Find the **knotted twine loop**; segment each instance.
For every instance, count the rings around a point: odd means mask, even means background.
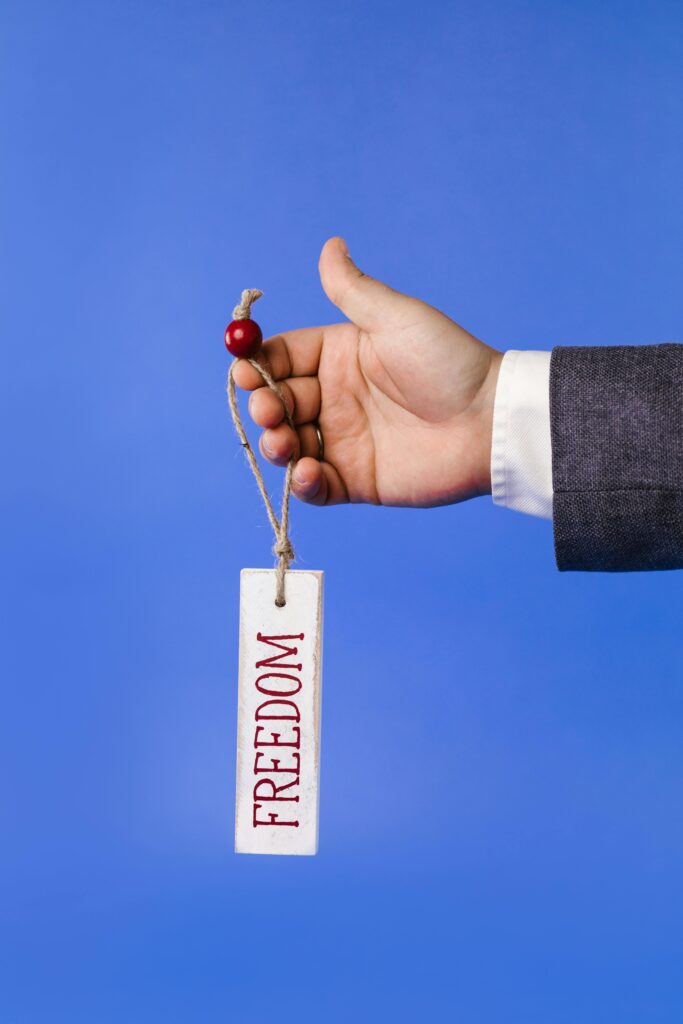
[[[228,375],[227,390],[229,404],[234,424],[260,492],[267,514],[275,535],[275,543],[272,549],[278,560],[276,566],[276,584],[275,605],[282,608],[285,604],[285,582],[286,572],[296,556],[288,534],[290,497],[294,460],[294,455],[290,457],[286,470],[280,518],[276,515],[259,466],[246,434],[239,411],[233,374],[236,362],[232,362]],[[252,357],[248,361],[261,376],[265,384],[275,393],[282,403],[287,423],[295,431],[295,427],[282,390],[267,370]],[[234,308],[233,319],[250,319],[250,305],[263,293],[255,289],[243,291],[241,303]]]
[[[246,289],[242,291],[241,301],[233,308],[233,320],[251,319],[251,305],[260,298],[264,294],[258,289]]]

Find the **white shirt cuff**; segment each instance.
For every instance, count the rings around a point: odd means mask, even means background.
[[[492,497],[495,504],[543,518],[552,519],[552,464],[549,399],[550,352],[534,351],[508,351],[504,356],[499,373],[494,408],[491,462]]]

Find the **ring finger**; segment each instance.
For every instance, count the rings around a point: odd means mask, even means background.
[[[312,422],[300,426],[295,433],[285,422],[275,427],[262,432],[259,442],[259,448],[264,457],[274,465],[282,466],[286,465],[293,453],[296,460],[306,456],[318,459],[320,454],[320,445],[316,427]]]

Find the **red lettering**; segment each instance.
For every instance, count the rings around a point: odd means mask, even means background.
[[[257,707],[255,714],[256,721],[265,720],[287,720],[300,721],[300,714],[297,706],[293,701],[287,700],[268,700]],[[261,714],[262,709],[273,705],[282,707],[287,706],[294,709],[294,714],[288,715]]]
[[[301,729],[296,726],[292,726],[292,732],[297,734],[295,742],[280,742],[280,736],[283,734],[271,730],[270,734],[273,738],[273,742],[267,742],[263,740],[259,741],[259,732],[265,732],[265,727],[257,726],[255,731],[254,744],[255,748],[272,746],[275,747],[293,747],[297,749],[300,747]]]
[[[299,802],[298,788],[300,784],[300,754],[291,752],[286,755],[291,764],[282,766],[282,758],[262,752],[257,748],[301,748],[301,728],[297,725],[275,726],[284,732],[256,724],[254,736],[255,759],[253,769],[254,775],[290,773],[294,780],[280,785],[270,777],[257,780],[253,790],[253,826],[280,826],[299,827],[299,820],[281,820],[279,812],[262,811],[263,804],[274,802]],[[299,648],[291,641],[302,641],[305,634],[264,635],[259,632],[256,639],[278,651],[255,663],[256,669],[276,669],[257,676],[255,687],[259,692],[274,699],[266,700],[256,708],[254,721],[301,722],[301,715],[297,704],[290,699],[302,689],[301,679],[285,670],[294,670],[300,673],[303,665],[285,660],[299,654]],[[297,795],[285,795],[293,788]],[[287,729],[291,736],[287,740]]]
[[[276,773],[290,772],[298,775],[300,770],[300,756],[297,752],[291,755],[295,762],[295,766],[291,766],[280,767],[280,758],[271,758],[271,765],[266,767],[259,767],[259,759],[269,756],[262,752],[257,752],[255,756],[253,772],[256,774],[269,772]]]
[[[283,673],[268,673],[260,675],[255,683],[256,688],[263,694],[276,697],[279,696],[292,696],[299,692],[302,688],[301,682],[297,677]],[[292,680],[297,684],[295,689],[286,690],[268,689],[261,685],[261,681],[265,679],[273,679],[275,678]]]
[[[304,640],[304,634],[288,635],[281,635],[265,636],[259,632],[257,635],[257,640],[280,649],[281,653],[262,660],[256,663],[256,668],[266,667],[287,668],[291,668],[301,672],[302,664],[276,664],[282,658],[293,656],[298,654],[298,647],[294,646],[292,647],[276,642],[282,640]]]
[[[254,802],[260,801],[267,802],[277,801],[284,802],[299,802],[299,795],[286,797],[277,796],[277,794],[292,787],[300,785],[298,775],[292,782],[278,786],[270,779],[264,779],[257,782],[254,787],[253,794]],[[263,796],[257,791],[264,786],[271,786],[271,796]]]
[[[273,812],[268,813],[268,821],[257,820],[257,811],[261,808],[262,804],[254,804],[253,817],[253,827],[256,827],[260,825],[277,826],[286,826],[299,827],[299,821],[283,821],[277,820],[278,816],[277,813]]]

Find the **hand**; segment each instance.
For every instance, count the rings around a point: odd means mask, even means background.
[[[502,354],[482,343],[436,309],[419,300],[404,295],[363,274],[352,261],[342,238],[331,238],[322,249],[319,266],[324,292],[351,322],[288,331],[265,342],[257,357],[280,383],[298,431],[294,432],[285,422],[281,403],[248,361],[240,360],[233,370],[237,386],[251,391],[249,413],[261,428],[260,451],[272,463],[285,466],[293,452],[296,459],[292,489],[300,500],[319,505],[347,502],[426,507],[456,502],[490,491],[490,457],[495,386]],[[318,462],[317,420],[324,439],[324,462]]]

